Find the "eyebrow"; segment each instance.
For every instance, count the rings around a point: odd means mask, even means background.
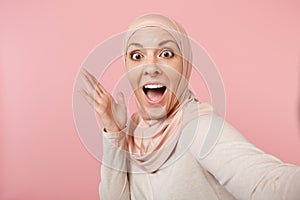
[[[175,44],[176,46],[177,44],[175,41],[171,40],[166,40],[161,42],[157,45],[161,46],[169,42],[171,42]]]
[[[127,49],[131,46],[137,46],[141,48],[143,48],[143,45],[139,43],[130,43],[127,48]]]
[[[171,42],[175,44],[176,46],[177,44],[175,41],[171,40],[166,40],[161,42],[157,45],[160,46],[161,46],[167,43]],[[139,43],[130,43],[127,48],[127,49],[131,46],[137,46],[141,48],[143,48],[143,45]]]

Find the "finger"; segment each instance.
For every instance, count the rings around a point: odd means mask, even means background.
[[[91,92],[83,90],[82,88],[80,91],[81,94],[85,96],[90,96],[88,97],[93,98],[91,99],[99,104],[101,101],[102,97],[94,90],[91,91]]]
[[[98,80],[90,73],[85,69],[83,68],[82,67],[81,72],[90,82],[92,84],[95,86],[97,86],[98,82]]]
[[[88,94],[85,90],[81,89],[80,92],[82,95],[86,100],[89,104],[90,105],[94,108],[94,110],[98,111],[97,106],[99,105],[97,101],[94,99],[93,98],[90,94],[89,96],[89,92]]]
[[[92,91],[95,90],[93,84],[92,83],[86,75],[82,73],[80,73],[81,78],[82,78],[85,85],[88,90],[88,91]]]
[[[94,104],[93,103],[93,100],[90,96],[85,90],[82,89],[79,91],[81,95],[85,98],[90,105]]]
[[[84,84],[85,84],[87,88],[89,93],[94,96],[94,99],[99,102],[99,98],[100,99],[104,96],[102,95],[107,95],[108,93],[106,91],[104,92],[100,89],[99,88],[100,83],[98,83],[94,84],[94,83],[95,82],[91,83],[91,79],[89,78],[84,74],[82,74],[82,76],[84,80]]]
[[[96,85],[95,79],[96,79],[94,76],[85,69],[83,68],[82,67],[80,71],[81,73],[81,74],[85,76],[91,83]]]
[[[88,85],[86,85],[90,88],[89,89],[93,88],[95,90],[100,94],[102,92],[97,86],[97,81],[95,77],[86,70],[87,69],[82,68],[80,71],[80,73],[82,77]]]
[[[117,103],[121,105],[124,105],[125,104],[125,100],[124,95],[122,92],[119,92],[117,95]]]
[[[101,85],[95,77],[84,68],[82,68],[81,71],[82,74],[89,80],[91,84],[93,84],[99,94],[101,93],[105,93],[106,92],[105,88]]]

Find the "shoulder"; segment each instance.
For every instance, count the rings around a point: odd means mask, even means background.
[[[211,105],[207,103],[199,103],[199,111],[200,115],[196,118],[188,122],[183,130],[183,134],[193,138],[193,141],[191,145],[190,149],[194,155],[198,158],[202,158],[208,155],[214,148],[218,144],[237,142],[247,142],[243,135],[235,128],[225,120],[225,117],[219,115]]]

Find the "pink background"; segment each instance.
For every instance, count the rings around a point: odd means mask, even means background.
[[[227,96],[227,120],[256,145],[265,151],[274,155],[286,162],[300,165],[300,141],[299,136],[300,122],[300,95],[299,91],[300,81],[300,28],[299,24],[300,14],[300,2],[295,0],[269,1],[194,1],[187,0],[176,3],[172,1],[118,1],[112,0],[104,2],[96,1],[81,2],[77,1],[8,1],[0,1],[0,154],[0,200],[37,199],[98,199],[98,184],[100,180],[100,164],[86,151],[77,134],[72,115],[72,100],[73,84],[83,60],[96,45],[113,35],[125,30],[127,26],[135,17],[148,12],[156,12],[169,15],[181,23],[186,29],[190,36],[204,46],[218,67],[224,82]],[[198,82],[193,78],[193,84]]]

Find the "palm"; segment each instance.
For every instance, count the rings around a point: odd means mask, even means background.
[[[122,94],[119,94],[118,101],[118,103],[113,100],[112,105],[112,111],[113,117],[118,125],[118,127],[122,128],[126,127],[127,119],[127,108],[123,100],[125,100]],[[122,100],[119,98],[121,98],[124,99]],[[122,95],[122,97],[120,97],[121,95]]]
[[[104,87],[100,84],[96,78],[86,70],[82,68],[81,74],[84,82],[87,88],[87,91],[83,90],[81,92],[85,99],[88,101],[98,114],[101,119],[104,126],[106,128],[110,131],[114,131],[122,129],[126,127],[127,119],[127,109],[125,103],[123,94],[119,93],[117,96],[117,103],[113,98],[110,93],[106,91]]]

